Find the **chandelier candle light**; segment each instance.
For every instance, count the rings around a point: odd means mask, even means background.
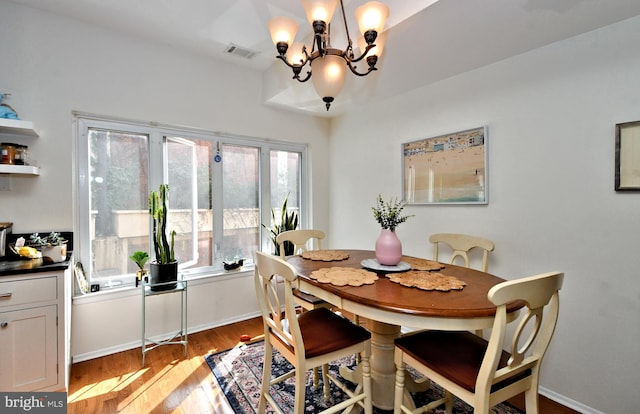
[[[375,65],[382,50],[382,42],[375,43],[384,26],[389,13],[389,7],[377,1],[369,2],[357,8],[355,14],[363,38],[358,42],[361,55],[355,58],[352,41],[350,37],[342,0],[301,0],[309,22],[313,26],[314,38],[310,53],[303,43],[293,42],[299,25],[294,19],[287,17],[275,17],[268,22],[270,33],[278,52],[278,58],[293,70],[293,78],[304,83],[312,77],[315,90],[322,98],[328,111],[333,100],[340,92],[344,84],[347,66],[354,75],[364,76],[377,69]],[[330,36],[330,24],[337,4],[340,4],[348,45],[344,50],[332,48]],[[358,72],[355,63],[365,59],[369,68],[364,72]],[[300,77],[303,68],[308,62],[310,67],[305,77]]]

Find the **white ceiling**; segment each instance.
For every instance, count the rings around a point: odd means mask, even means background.
[[[276,52],[266,27],[268,19],[278,15],[285,15],[299,19],[300,27],[297,39],[307,39],[311,32],[300,2],[292,0],[10,0],[17,3],[78,19],[100,26],[165,43],[264,73],[263,98],[265,104],[323,116],[335,116],[358,104],[395,95],[570,37],[614,23],[640,14],[640,0],[381,0],[390,6],[386,46],[378,64],[379,70],[366,77],[349,76],[345,88],[327,113],[321,100],[315,93],[311,82],[301,84],[291,79],[291,71],[275,59]],[[353,16],[355,8],[368,0],[343,0],[352,38],[359,32]],[[230,43],[255,54],[249,59],[225,52]],[[332,41],[334,47],[344,47],[340,40],[345,38],[333,22]]]

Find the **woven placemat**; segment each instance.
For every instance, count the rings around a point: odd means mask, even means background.
[[[409,264],[413,270],[430,271],[442,270],[445,266],[441,263],[430,260],[412,257],[403,257],[402,260]]]
[[[317,261],[337,261],[344,260],[349,258],[349,254],[343,251],[335,250],[314,250],[303,252],[301,256],[306,259]]]
[[[365,284],[374,284],[378,277],[376,273],[362,269],[346,267],[333,267],[329,268],[325,268],[314,271],[310,274],[311,278],[316,280],[321,283],[329,283],[336,286],[361,286]]]
[[[437,272],[417,271],[412,270],[404,273],[387,274],[387,277],[393,282],[409,287],[416,287],[423,290],[435,290],[439,291],[462,290],[466,284],[466,283],[452,276],[447,276]]]

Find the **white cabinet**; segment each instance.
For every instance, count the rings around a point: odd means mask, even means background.
[[[36,131],[32,122],[28,121],[8,119],[0,118],[0,142],[10,141],[10,142],[22,140],[25,137],[38,137],[38,133]],[[0,174],[16,174],[39,175],[39,168],[31,165],[16,165],[0,164]]]
[[[37,390],[57,384],[58,368],[56,339],[57,335],[56,320],[57,307],[53,305],[8,312],[0,312],[0,347],[3,351],[0,355],[0,389],[7,392]]]
[[[69,329],[67,325],[70,321],[66,302],[70,301],[71,269],[64,271],[33,273],[0,277],[0,356],[0,388],[3,392],[18,391],[65,391],[68,385],[69,355]]]

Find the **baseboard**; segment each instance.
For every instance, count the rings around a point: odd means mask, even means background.
[[[544,387],[539,387],[539,394],[564,406],[570,408],[583,414],[605,414],[605,413],[585,405],[577,401],[568,398]]]
[[[137,339],[137,340],[105,348],[103,348],[87,353],[72,355],[72,363],[76,363],[102,357],[129,350],[141,347],[141,339]],[[206,330],[215,328],[260,316],[259,312],[247,314],[237,316],[223,320],[216,321],[215,323],[205,324],[193,327],[188,327],[187,329],[188,335]],[[174,332],[156,336],[150,339],[156,341],[170,339],[176,333]]]

